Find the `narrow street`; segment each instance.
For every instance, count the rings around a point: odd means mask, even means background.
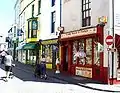
[[[53,78],[48,76],[47,80],[38,78],[35,78],[33,72],[28,68],[22,67],[24,68],[19,67],[19,65],[16,65],[13,69],[14,75],[13,79],[9,79],[9,80],[10,81],[6,82],[1,78],[0,81],[1,93],[108,93],[108,92],[101,91],[89,89],[89,88],[82,87],[77,85],[69,84],[68,82],[60,80],[60,79]],[[0,77],[3,77],[5,76],[4,65],[0,65]],[[114,92],[109,92],[109,93],[113,93]]]

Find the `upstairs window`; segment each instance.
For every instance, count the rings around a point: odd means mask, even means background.
[[[52,6],[56,5],[55,4],[55,0],[52,0]]]
[[[91,25],[91,4],[90,0],[82,0],[82,27],[89,26]]]
[[[40,12],[41,6],[41,0],[39,0],[38,3],[38,14],[42,13]]]
[[[32,17],[34,17],[34,3],[32,6]]]
[[[51,33],[54,33],[55,31],[55,26],[56,16],[56,12],[54,12],[56,11],[52,12],[52,15],[51,22],[52,20],[51,25]]]

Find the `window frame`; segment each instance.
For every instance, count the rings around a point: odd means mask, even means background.
[[[52,0],[51,3],[52,8],[55,4],[55,0]]]
[[[94,62],[93,55],[94,57],[93,52],[94,50],[92,48],[92,50],[91,54],[92,52],[91,56],[92,56],[91,64],[89,64],[87,63],[87,59],[86,58],[88,57],[85,57],[84,60],[85,62],[83,64],[80,62],[80,58],[78,57],[77,56],[76,61],[75,63],[73,58],[74,58],[73,56],[72,59],[72,65],[76,65],[80,66],[91,67],[93,64],[93,60]],[[86,44],[86,40],[91,39],[92,39],[91,42],[91,47],[93,48],[93,42],[93,38],[82,38],[83,43],[84,45],[83,44],[83,49],[86,56],[87,50],[86,48],[87,48]],[[75,42],[77,42],[76,47],[77,52],[80,48],[79,46],[80,40],[76,39],[78,40],[73,41],[73,45]],[[74,52],[73,46],[72,47],[72,55],[74,56],[73,52]]]
[[[82,27],[89,26],[91,25],[91,12],[90,14],[91,10],[90,4],[91,4],[90,0],[82,0]],[[87,15],[88,12],[88,17]],[[89,2],[86,2],[87,1]]]
[[[34,17],[34,9],[35,7],[33,3],[32,8],[32,17]]]
[[[56,11],[53,11],[51,14],[51,33],[54,33],[55,32],[55,28],[56,16]]]
[[[41,8],[41,0],[39,0],[38,3],[38,14],[41,14],[41,10],[40,12]]]

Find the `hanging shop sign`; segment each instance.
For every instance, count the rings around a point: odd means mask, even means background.
[[[108,22],[108,20],[107,16],[102,16],[98,18],[98,22],[99,24],[104,23],[104,24]]]
[[[80,67],[76,67],[76,75],[85,77],[92,78],[92,68]]]
[[[61,39],[65,38],[69,38],[79,36],[86,35],[93,34],[97,33],[97,28],[95,27],[93,28],[81,29],[79,30],[68,32],[61,34]]]

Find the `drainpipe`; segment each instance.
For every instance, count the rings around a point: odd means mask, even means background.
[[[61,14],[62,10],[62,0],[60,0],[60,28],[61,26],[61,25],[62,13]]]
[[[112,0],[112,33],[114,39],[114,0]],[[114,75],[114,51],[112,51],[112,77],[111,75],[112,79],[111,85],[113,85]],[[112,48],[114,49],[114,43],[116,42],[113,42],[113,44]]]

